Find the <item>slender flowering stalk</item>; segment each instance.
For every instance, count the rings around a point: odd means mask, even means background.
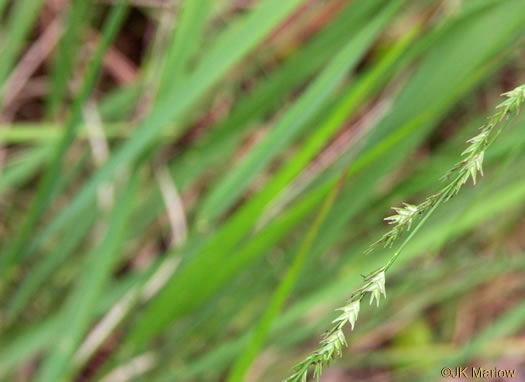
[[[478,174],[483,175],[482,165],[485,152],[505,127],[505,122],[511,117],[518,114],[521,105],[525,100],[525,85],[521,85],[513,90],[503,94],[507,99],[497,106],[497,110],[480,129],[479,134],[467,141],[468,147],[462,154],[463,159],[447,172],[442,179],[447,183],[439,192],[426,198],[422,203],[415,205],[404,203],[403,207],[397,207],[393,208],[396,213],[385,220],[392,225],[391,229],[370,246],[366,253],[371,253],[377,246],[390,247],[405,232],[410,231],[412,227],[417,221],[417,225],[385,265],[363,277],[363,284],[351,294],[348,304],[338,310],[344,312],[333,321],[334,326],[326,332],[319,348],[312,353],[295,367],[292,375],[284,381],[289,382],[306,382],[312,368],[314,378],[319,379],[324,368],[329,366],[331,362],[342,355],[342,349],[348,345],[343,330],[348,322],[353,330],[358,316],[361,302],[366,295],[370,294],[370,305],[375,301],[378,307],[382,295],[386,298],[385,279],[385,274],[396,260],[405,246],[434,211],[440,203],[447,201],[458,193],[461,188],[470,178],[476,184]]]

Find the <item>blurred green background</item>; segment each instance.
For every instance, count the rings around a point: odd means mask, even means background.
[[[68,381],[283,381],[294,365],[317,347],[322,336],[363,275],[383,264],[395,249],[362,252],[389,228],[383,220],[401,202],[417,203],[441,188],[440,177],[457,162],[468,138],[472,137],[501,100],[500,94],[525,82],[525,1],[515,0],[0,0],[0,381]],[[524,132],[525,116],[517,116],[486,154],[485,175],[474,188],[469,182],[458,196],[441,206],[411,242],[387,277],[387,298],[378,308],[363,303],[355,331],[348,333],[349,346],[320,380],[325,381],[440,381],[440,368],[472,365],[517,370],[515,381],[525,380],[525,227]]]

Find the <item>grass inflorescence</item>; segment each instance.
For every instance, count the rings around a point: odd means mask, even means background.
[[[393,227],[370,246],[365,253],[371,253],[377,246],[392,247],[393,243],[405,232],[410,231],[415,222],[420,222],[398,249],[390,258],[385,265],[363,277],[362,285],[351,294],[348,304],[338,309],[343,312],[340,316],[333,321],[335,325],[325,333],[320,348],[312,353],[295,367],[292,375],[287,378],[285,382],[306,382],[310,371],[313,367],[313,376],[319,379],[324,369],[335,359],[342,356],[342,350],[348,344],[343,329],[348,323],[354,329],[359,314],[361,301],[368,293],[371,304],[375,301],[378,307],[382,295],[386,298],[385,277],[386,273],[398,257],[405,246],[433,212],[440,203],[447,201],[457,194],[470,177],[475,185],[478,174],[483,175],[483,159],[486,151],[502,131],[507,120],[518,113],[521,105],[525,100],[525,85],[521,85],[513,90],[502,94],[507,98],[496,107],[497,110],[480,129],[480,133],[468,140],[468,147],[462,154],[463,158],[443,176],[442,180],[448,183],[438,193],[428,196],[424,201],[417,205],[405,203],[403,207],[392,207],[397,213],[384,219]]]

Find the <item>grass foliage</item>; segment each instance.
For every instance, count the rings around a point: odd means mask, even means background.
[[[436,380],[441,367],[525,359],[517,336],[522,332],[525,303],[523,222],[525,183],[519,175],[524,163],[523,114],[518,111],[525,98],[523,66],[525,19],[523,0],[426,1],[402,0],[261,0],[241,2],[200,0],[0,1],[1,26],[0,97],[0,381],[230,381],[366,380],[380,374],[391,380]],[[392,216],[383,218],[390,205],[400,205]],[[378,309],[364,309],[361,302],[365,297]],[[445,173],[441,189],[436,180]]]

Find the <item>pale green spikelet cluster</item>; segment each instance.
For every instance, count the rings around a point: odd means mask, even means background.
[[[384,219],[394,226],[378,240],[371,245],[366,253],[372,252],[379,244],[385,247],[391,247],[396,239],[400,237],[404,231],[409,231],[414,221],[419,217],[432,208],[439,198],[445,194],[445,202],[458,193],[463,184],[467,182],[469,178],[472,178],[474,184],[476,184],[478,173],[483,176],[483,171],[482,166],[485,152],[492,142],[492,141],[501,131],[503,127],[502,122],[506,120],[510,115],[518,113],[525,96],[525,85],[522,85],[509,92],[503,94],[507,99],[497,106],[498,111],[489,118],[487,123],[480,128],[480,133],[466,142],[470,144],[462,154],[464,158],[446,173],[442,180],[453,179],[438,193],[429,197],[419,205],[412,205],[405,202],[404,207],[392,208],[398,213]]]
[[[468,145],[467,149],[462,153],[463,159],[447,172],[442,180],[449,181],[439,192],[426,198],[422,203],[415,205],[404,203],[402,207],[394,207],[396,214],[384,219],[393,227],[378,240],[371,245],[367,251],[368,254],[379,245],[390,247],[405,232],[409,231],[415,222],[419,220],[417,229],[441,202],[445,202],[458,193],[461,188],[470,178],[476,184],[478,174],[483,175],[482,165],[485,152],[504,127],[503,122],[510,117],[519,113],[520,107],[525,100],[525,85],[521,85],[513,90],[503,94],[507,99],[497,106],[497,112],[490,117],[487,123],[480,128],[480,133],[467,141]],[[284,382],[306,382],[311,368],[313,368],[313,376],[319,379],[324,367],[328,367],[333,360],[342,355],[342,349],[348,345],[342,328],[349,322],[353,331],[358,315],[361,301],[367,293],[370,294],[370,305],[375,301],[378,307],[382,294],[386,299],[385,274],[397,258],[403,247],[411,239],[410,235],[397,252],[396,251],[385,265],[364,277],[362,286],[353,292],[347,305],[337,310],[344,312],[332,323],[336,324],[324,335],[320,348],[312,353],[294,368],[293,374]]]
[[[368,292],[371,305],[375,300],[378,306],[382,294],[386,299],[385,280],[385,273],[384,268],[381,268],[364,278],[363,286],[354,292],[348,304],[338,309],[341,313],[333,322],[334,326],[325,334],[319,349],[311,354],[304,360],[296,366],[292,375],[286,379],[286,382],[303,382],[307,381],[310,366],[314,368],[313,373],[314,377],[318,379],[321,375],[324,367],[328,367],[335,358],[342,356],[342,350],[347,344],[343,329],[348,322],[353,330],[358,317],[361,301]]]

